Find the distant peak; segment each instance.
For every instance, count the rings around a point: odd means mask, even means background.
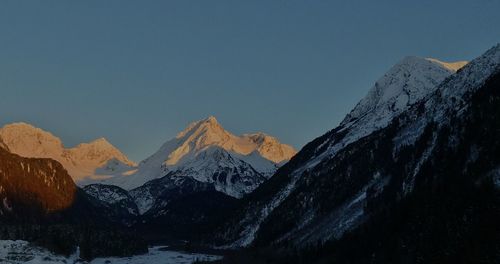
[[[459,70],[461,68],[465,66],[468,62],[469,61],[463,61],[449,62],[445,62],[432,58],[426,58],[426,60],[436,63],[450,70],[455,72]]]
[[[213,116],[208,116],[210,117],[207,117],[204,121],[211,123],[218,123],[217,119]]]
[[[97,148],[106,149],[115,149],[115,148],[108,140],[103,137],[100,137],[88,143],[83,143],[77,146],[77,147],[81,147],[86,145],[88,146],[92,146]]]
[[[46,157],[53,158],[59,155],[63,152],[64,147],[60,139],[49,132],[45,131],[30,124],[21,122],[4,125],[0,130],[0,136],[5,144],[11,152],[26,157],[38,157],[36,158]]]
[[[108,140],[107,141],[104,137],[100,137],[100,138],[94,140],[89,143],[92,144],[107,144],[111,145]]]
[[[62,148],[62,143],[59,138],[58,138],[51,133],[40,128],[34,126],[30,124],[23,122],[17,122],[15,123],[7,124],[0,129],[0,134],[3,138],[6,144],[12,143],[9,141],[15,140],[26,141],[26,139],[32,137],[36,135],[38,137],[42,137],[51,141],[55,141],[57,145],[61,145]]]
[[[224,129],[223,128],[214,116],[210,116],[206,118],[198,121],[196,121],[190,124],[181,132],[175,137],[177,138],[181,138],[191,134],[200,129],[204,129],[206,130],[215,132],[214,130],[224,133]]]
[[[115,160],[120,161],[130,166],[137,166],[134,162],[130,160],[118,149],[107,140],[103,137],[101,137],[92,141],[88,143],[82,143],[68,150],[79,160],[82,160],[91,157],[95,159],[100,159],[107,162]]]
[[[33,129],[33,130],[40,129],[28,123],[22,122],[14,122],[16,123],[7,124],[3,127],[6,128],[11,128],[9,129],[16,128]]]
[[[88,148],[104,151],[112,151],[121,152],[106,139],[103,137],[101,137],[87,143],[82,143],[73,148],[73,150],[82,149],[90,149]]]
[[[200,124],[207,124],[213,127],[222,127],[218,121],[214,116],[210,116],[198,122]]]

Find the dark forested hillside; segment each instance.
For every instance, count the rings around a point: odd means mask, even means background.
[[[138,221],[134,228],[136,228],[150,241],[171,241],[188,240],[197,243],[202,236],[211,233],[218,224],[235,210],[239,203],[238,199],[234,198],[216,190],[212,184],[197,181],[188,177],[180,177],[174,184],[169,175],[165,177],[151,181],[131,192],[138,203],[146,197],[151,196],[155,197],[155,201],[147,212],[137,217]]]
[[[370,220],[341,239],[317,247],[313,246],[293,257],[303,263],[400,263],[497,263],[500,258],[500,229],[498,225],[500,218],[500,192],[498,184],[500,157],[500,115],[495,113],[500,113],[500,74],[497,73],[488,80],[479,92],[471,98],[471,106],[461,118],[452,118],[450,125],[440,129],[435,151],[422,168],[413,192],[400,200],[387,196],[383,196],[366,205],[372,216]],[[458,139],[460,143],[452,148],[450,140]],[[419,147],[406,149],[407,155]],[[471,161],[471,148],[475,152]]]
[[[217,233],[218,238],[227,243],[228,238],[236,239],[236,245],[242,244],[240,237],[253,239],[251,247],[243,251],[248,257],[266,263],[497,263],[500,258],[500,233],[496,224],[500,218],[500,195],[498,186],[500,171],[500,47],[498,45],[443,82],[435,92],[394,119],[390,125],[346,146],[336,154],[311,162],[319,150],[343,135],[338,128],[309,144],[268,182],[247,198],[245,209],[229,221],[229,228]],[[284,198],[273,205],[278,187],[298,171],[300,176]],[[245,224],[254,224],[256,232],[251,233]],[[236,254],[225,261],[242,261]]]
[[[69,254],[76,250],[76,246],[80,246],[82,258],[89,259],[99,256],[110,255],[128,255],[147,251],[145,243],[132,234],[128,234],[104,217],[103,208],[95,201],[78,188],[77,188],[64,168],[58,162],[48,159],[42,159],[24,158],[11,153],[0,147],[0,198],[2,202],[0,206],[0,239],[21,239],[31,241],[48,248],[58,253]]]

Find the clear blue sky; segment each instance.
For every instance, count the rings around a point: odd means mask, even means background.
[[[337,125],[345,115],[389,67],[406,55],[433,57],[447,61],[470,60],[500,41],[500,0],[438,1],[234,1],[97,1],[0,1],[0,125],[17,121],[25,121],[50,131],[62,138],[67,147],[99,137],[105,137],[136,161],[145,158],[192,121],[215,115],[225,128],[237,134],[258,131],[269,133],[298,148]]]

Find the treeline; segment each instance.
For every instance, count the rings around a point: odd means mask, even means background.
[[[283,264],[288,263],[310,264],[337,263],[341,264],[362,263],[386,264],[391,263],[437,263],[441,264],[474,263],[497,263],[500,259],[500,228],[498,224],[500,220],[500,192],[491,181],[486,181],[478,186],[458,184],[449,188],[442,186],[434,190],[417,193],[406,198],[392,208],[381,212],[357,229],[347,234],[339,240],[331,241],[323,244],[311,245],[305,248],[294,247],[292,243],[284,243],[278,247],[256,248],[251,248],[227,254],[224,259],[214,263],[250,263],[254,264],[267,263]]]
[[[0,240],[24,240],[29,241],[35,245],[43,247],[57,254],[68,256],[74,253],[79,246],[81,259],[90,260],[97,257],[112,256],[129,256],[137,254],[147,253],[147,244],[142,238],[132,233],[125,232],[125,230],[117,229],[107,229],[91,226],[62,224],[44,225],[31,224],[27,225],[2,224],[0,227]]]
[[[323,244],[296,247],[293,240],[276,245],[246,249],[236,253],[229,254],[221,263],[372,263],[376,264],[397,263],[411,264],[415,263],[500,263],[500,188],[498,181],[500,158],[500,79],[499,72],[487,80],[476,93],[465,95],[469,105],[458,115],[449,114],[444,124],[429,124],[421,137],[415,144],[401,149],[396,160],[389,164],[392,169],[391,180],[380,195],[368,200],[365,211],[369,216],[367,221],[338,240],[330,241]],[[414,173],[407,170],[408,165],[415,164],[430,145],[433,151],[421,165],[415,178],[413,191],[405,195],[401,194],[403,180]],[[325,181],[331,181],[332,176],[323,175]]]

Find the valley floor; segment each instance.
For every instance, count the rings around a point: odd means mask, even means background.
[[[185,264],[192,263],[196,261],[212,261],[221,259],[221,256],[192,253],[186,253],[174,251],[169,251],[163,246],[157,246],[149,248],[149,254],[121,258],[117,257],[101,258],[94,259],[90,263],[79,260],[76,253],[74,255],[67,257],[55,255],[42,248],[31,246],[28,242],[19,240],[15,241],[9,240],[0,240],[0,263],[13,264],[23,263],[34,264],[39,264],[43,263],[50,264],[76,263],[89,264],[143,264],[154,263],[177,264]]]

